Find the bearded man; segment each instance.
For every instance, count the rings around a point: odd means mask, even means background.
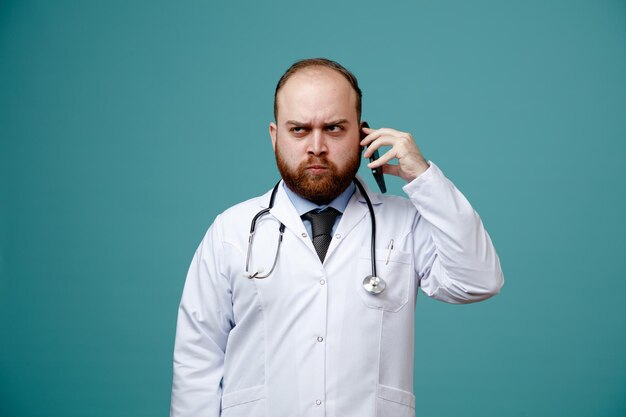
[[[336,62],[321,58],[298,61],[283,74],[275,90],[274,120],[268,127],[282,181],[266,194],[231,207],[216,218],[194,255],[185,283],[179,310],[175,345],[171,416],[242,416],[411,417],[415,415],[415,397],[413,391],[414,339],[414,309],[418,288],[431,297],[450,303],[473,303],[496,295],[504,282],[499,260],[490,238],[468,201],[431,161],[427,162],[410,134],[387,128],[369,129],[361,120],[361,91],[353,74]],[[408,198],[372,193],[356,175],[362,157],[370,158],[383,145],[391,148],[367,167],[401,177],[408,183],[403,188]]]

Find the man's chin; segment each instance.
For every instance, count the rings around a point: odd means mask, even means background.
[[[311,184],[312,183],[316,183],[326,181],[330,183],[334,182],[333,175],[329,172],[328,171],[322,172],[314,172],[306,171],[305,176],[307,183]]]
[[[331,174],[323,174],[321,175],[307,175],[307,180],[300,183],[300,194],[305,198],[319,204],[328,204],[335,198],[344,191],[346,187],[339,186],[340,180]]]
[[[302,183],[302,187],[309,196],[314,196],[324,197],[332,193],[331,189],[333,184],[333,179],[328,177],[317,176],[308,178],[306,182]]]

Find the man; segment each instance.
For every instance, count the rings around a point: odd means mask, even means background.
[[[504,281],[496,253],[479,217],[464,197],[433,163],[424,159],[410,134],[387,128],[375,129],[361,127],[361,93],[355,77],[339,64],[322,58],[297,62],[280,79],[275,93],[275,122],[270,123],[269,131],[282,180],[272,192],[236,205],[217,217],[196,252],[187,277],[180,306],[175,345],[171,416],[270,416],[274,417],[319,416],[336,417],[415,416],[415,398],[412,392],[414,349],[414,308],[418,286],[431,297],[453,303],[468,303],[486,299],[499,291]],[[355,180],[363,146],[365,159],[382,146],[392,147],[368,166],[404,178],[407,198],[379,195],[359,186]],[[255,224],[254,238],[249,240],[250,221]],[[370,260],[375,237],[375,265]],[[383,281],[370,280],[372,274]]]

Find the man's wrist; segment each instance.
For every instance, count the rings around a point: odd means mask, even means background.
[[[420,163],[416,164],[416,168],[412,174],[407,178],[407,183],[409,183],[413,181],[419,177],[423,174],[430,168],[430,164],[427,161],[423,160],[423,162],[418,162]]]

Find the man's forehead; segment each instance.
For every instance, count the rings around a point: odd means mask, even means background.
[[[277,95],[279,113],[289,119],[311,122],[329,122],[335,119],[345,119],[354,115],[357,97],[348,81],[340,74],[335,71],[322,67],[302,69],[289,78]],[[304,120],[313,118],[316,120]]]
[[[291,80],[298,78],[310,77],[311,78],[333,78],[337,77],[345,79],[339,72],[333,69],[317,65],[313,65],[308,67],[302,68],[293,73],[286,82],[285,85]]]
[[[336,71],[323,67],[309,67],[300,70],[292,75],[285,83],[278,93],[278,95],[291,93],[299,91],[305,86],[314,86],[318,88],[321,86],[331,86],[339,92],[353,91],[348,80]]]
[[[322,108],[318,108],[303,106],[292,106],[286,105],[281,108],[280,123],[287,125],[324,125],[349,124],[353,119],[356,120],[356,111],[353,106],[346,109],[334,106],[327,106]]]

